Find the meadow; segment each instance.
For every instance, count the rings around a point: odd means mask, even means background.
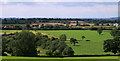
[[[77,42],[79,42],[76,46],[72,46],[74,45],[69,42],[71,41],[66,41],[67,45],[71,47],[72,47],[75,52],[75,55],[100,55],[109,54],[113,54],[111,53],[105,53],[103,49],[103,46],[104,40],[108,39],[112,39],[113,38],[108,31],[103,31],[103,32],[100,36],[97,31],[85,30],[56,30],[58,31],[54,30],[49,30],[45,31],[37,31],[40,32],[45,33],[52,36],[58,37],[62,34],[66,34],[67,38],[67,39],[74,38],[78,40],[82,40]],[[80,37],[85,36],[85,38],[83,41],[82,38]],[[90,40],[91,41],[86,41],[86,40]]]
[[[37,32],[40,32],[44,34],[49,35],[49,37],[58,37],[62,34],[66,34],[67,38],[68,41],[65,41],[68,46],[72,47],[75,53],[75,55],[100,55],[109,54],[114,54],[112,53],[108,53],[110,52],[106,53],[104,52],[103,47],[104,40],[108,39],[112,39],[113,38],[110,34],[109,32],[111,32],[109,30],[105,31],[103,31],[103,32],[100,36],[97,31],[85,30],[37,30]],[[74,38],[78,40],[78,41],[80,43],[76,44],[76,46],[73,46],[73,44],[71,44],[69,40],[70,38]],[[2,30],[2,33],[6,32],[7,33],[21,32],[20,31],[22,30]],[[85,36],[85,38],[83,41],[81,37],[81,36]],[[91,41],[86,41],[86,40],[90,40]],[[36,31],[31,31],[34,32]]]
[[[22,57],[8,56],[2,56],[2,61],[65,61],[63,60],[68,61],[81,61],[79,60],[84,61],[119,61],[119,56],[112,56],[98,57],[61,57],[63,58],[57,57]]]

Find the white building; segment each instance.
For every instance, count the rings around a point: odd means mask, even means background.
[[[120,26],[118,25],[120,24],[117,23],[113,24],[113,26]]]

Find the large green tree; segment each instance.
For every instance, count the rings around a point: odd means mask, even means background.
[[[12,45],[13,55],[18,56],[36,56],[36,51],[37,53],[35,43],[35,35],[31,32],[27,31],[23,31],[19,33],[16,35],[16,36],[14,41],[12,41]]]
[[[120,37],[116,37],[113,39],[109,39],[104,41],[104,52],[111,52],[115,54],[120,52]]]

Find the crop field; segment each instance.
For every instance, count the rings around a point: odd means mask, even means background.
[[[99,55],[110,54],[114,54],[112,53],[108,53],[110,52],[106,53],[104,52],[103,47],[104,40],[108,39],[112,39],[113,38],[110,34],[108,30],[106,31],[102,31],[104,32],[100,35],[96,32],[98,31],[84,30],[37,30],[37,32],[41,32],[42,33],[50,36],[51,37],[58,37],[62,34],[66,34],[67,38],[67,40],[71,39],[69,38],[74,38],[78,40],[78,44],[77,42],[76,46],[72,46],[74,45],[70,43],[70,41],[66,41],[66,44],[71,47],[72,47],[75,52],[75,55]],[[3,30],[2,33],[7,32],[5,33],[18,32],[22,30],[20,30]],[[82,40],[81,36],[85,36],[85,39]],[[90,40],[91,41],[86,41],[86,40]],[[31,31],[34,32],[36,31]]]

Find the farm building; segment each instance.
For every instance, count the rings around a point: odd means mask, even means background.
[[[120,24],[117,23],[113,24],[113,26],[120,26],[118,25]]]

